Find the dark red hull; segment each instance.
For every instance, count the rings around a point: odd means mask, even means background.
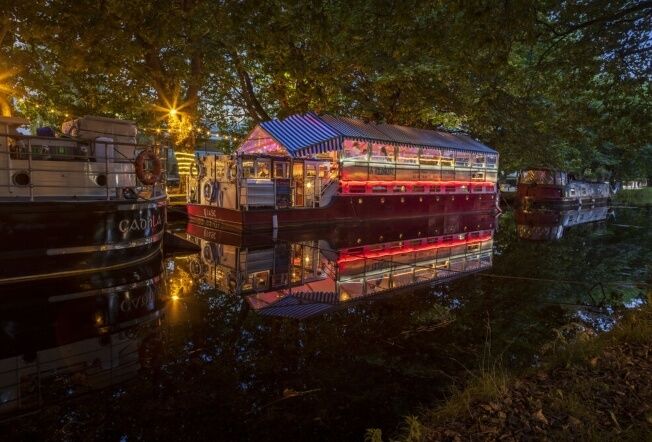
[[[564,209],[569,209],[588,206],[589,207],[593,206],[608,205],[611,198],[604,196],[582,196],[580,195],[572,197],[564,196],[564,187],[557,185],[547,185],[543,184],[533,185],[529,185],[519,184],[517,190],[517,201],[519,206],[526,208],[539,208]]]
[[[206,220],[214,228],[250,231],[255,230],[272,230],[275,225],[280,229],[332,224],[338,223],[386,220],[468,212],[484,212],[496,209],[496,195],[489,193],[477,194],[433,195],[424,194],[384,195],[339,195],[334,197],[329,205],[323,208],[236,210],[193,204],[188,204],[188,216],[196,221]]]

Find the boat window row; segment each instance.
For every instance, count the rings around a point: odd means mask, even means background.
[[[520,173],[519,179],[519,183],[524,184],[534,184],[557,185],[566,185],[568,181],[567,173],[559,171],[541,169],[541,170],[534,169],[530,170],[525,170]]]
[[[342,277],[338,283],[341,296],[348,298],[354,298],[421,283],[458,277],[476,271],[492,267],[492,252],[488,250],[461,255],[446,257],[404,265],[396,264],[382,268],[376,263],[369,263],[357,272],[352,271],[346,275],[341,273]]]
[[[431,193],[440,194],[453,193],[457,194],[462,193],[491,193],[495,191],[495,184],[487,183],[483,180],[477,184],[472,184],[452,183],[445,185],[438,184],[430,185],[418,182],[413,183],[409,182],[393,184],[368,182],[366,183],[360,183],[345,181],[342,187],[342,192],[346,194],[354,194],[375,193],[379,194],[390,193]]]
[[[474,180],[484,180],[493,182],[497,181],[497,154],[492,154],[457,151],[449,149],[431,148],[425,148],[413,146],[400,146],[345,140],[342,155],[342,179],[347,180],[432,180],[440,181],[453,180],[467,181]]]
[[[122,143],[111,140],[82,141],[64,138],[29,136],[6,136],[0,142],[0,147],[6,144],[6,152],[1,152],[5,149],[0,149],[0,154],[9,155],[10,160],[55,161],[64,161],[117,162],[132,163],[137,154],[146,147],[132,143]]]

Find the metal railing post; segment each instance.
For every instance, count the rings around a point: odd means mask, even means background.
[[[108,171],[109,167],[108,162],[109,164],[108,157],[108,144],[105,143],[105,147],[104,151],[105,155],[105,167],[106,185],[105,183],[106,191],[106,197],[107,201],[110,200],[109,187],[109,173]],[[97,145],[95,145],[95,149],[97,150]],[[113,149],[113,145],[111,145],[112,150]]]
[[[29,193],[30,201],[34,201],[34,192],[33,188],[32,171],[32,150],[31,139],[28,139],[28,163],[29,185]]]

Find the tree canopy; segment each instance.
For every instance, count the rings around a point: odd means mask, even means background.
[[[652,1],[588,1],[444,2],[369,0],[354,2],[336,0],[296,2],[243,0],[239,1],[177,0],[172,1],[110,0],[0,0],[7,3],[0,25],[0,71],[15,73],[11,78],[14,111],[49,122],[68,115],[97,114],[133,118],[147,128],[177,121],[187,130],[180,136],[191,147],[195,134],[217,126],[222,132],[244,134],[255,122],[299,112],[315,111],[428,128],[461,128],[499,150],[503,168],[512,169],[537,164],[557,166],[588,174],[625,178],[652,174],[650,87],[652,37]],[[173,108],[179,111],[172,121],[166,111]]]

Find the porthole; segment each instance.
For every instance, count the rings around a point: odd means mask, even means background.
[[[103,187],[107,185],[107,176],[104,174],[99,174],[95,179],[95,181],[98,186]]]
[[[13,183],[18,186],[28,186],[30,183],[30,177],[29,173],[25,171],[21,171],[13,174],[12,179]]]

